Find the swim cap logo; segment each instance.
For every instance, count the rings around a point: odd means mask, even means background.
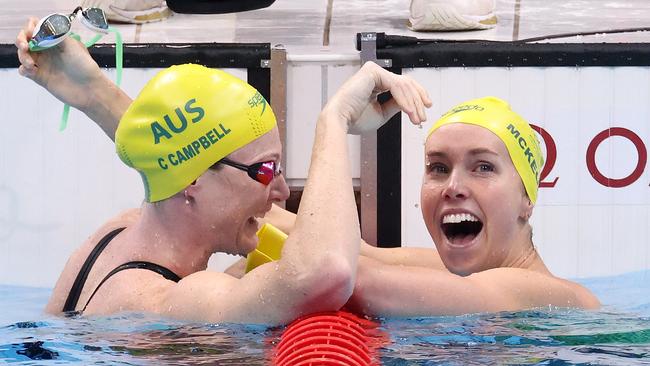
[[[529,146],[525,138],[521,134],[512,124],[507,125],[507,129],[517,141],[525,156],[532,171],[535,176],[538,184],[539,182],[538,167],[537,163]]]
[[[162,117],[170,131],[177,134],[182,132],[187,128],[188,124],[187,118],[181,109],[177,107],[174,109],[180,123],[177,127],[172,120],[167,114]],[[158,144],[163,136],[169,140],[173,137],[171,133],[161,125],[157,120],[150,124],[154,140],[154,144]],[[186,102],[184,109],[187,114],[196,114],[192,119],[192,123],[198,123],[205,115],[205,111],[203,108],[192,105],[197,101],[193,98]]]
[[[473,110],[481,112],[485,110],[485,108],[479,105],[462,105],[452,109],[442,117],[441,118],[461,112],[471,110]]]
[[[266,108],[267,102],[265,98],[258,92],[256,92],[256,94],[248,100],[248,105],[252,108],[253,108],[261,104],[262,106],[262,110],[260,114],[260,116],[264,113]]]

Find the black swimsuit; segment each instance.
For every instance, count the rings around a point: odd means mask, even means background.
[[[176,282],[180,281],[180,277],[170,270],[164,267],[154,263],[143,261],[133,261],[125,263],[117,267],[107,274],[103,280],[99,284],[90,297],[81,311],[75,312],[76,307],[81,293],[90,271],[93,265],[101,253],[112,239],[126,228],[118,228],[109,233],[101,239],[85,261],[74,282],[63,308],[63,312],[67,313],[78,314],[84,311],[102,284],[113,275],[123,270],[135,268],[138,269],[145,269],[153,271],[161,275],[167,279]]]

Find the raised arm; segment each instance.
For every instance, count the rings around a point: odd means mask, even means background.
[[[92,120],[97,123],[110,138],[114,140],[115,131],[121,117],[133,100],[107,78],[85,48],[79,41],[69,38],[57,46],[40,52],[30,52],[28,45],[37,22],[37,18],[31,18],[17,36],[15,44],[18,50],[17,52],[21,65],[19,69],[20,74],[34,81],[60,100],[82,111]]]
[[[359,253],[360,231],[352,185],[351,172],[346,135],[348,131],[379,126],[401,108],[407,111],[415,124],[423,121],[424,106],[430,103],[426,95],[422,96],[412,80],[388,72],[373,64],[367,64],[347,82],[328,103],[319,116],[308,178],[295,224],[284,246],[281,259],[258,267],[238,280],[223,274],[198,273],[182,280],[170,298],[174,302],[171,307],[177,316],[190,317],[198,313],[206,314],[215,321],[249,321],[276,324],[285,323],[302,314],[339,309],[346,303],[353,291]],[[376,104],[376,92],[390,89],[395,100],[383,106]],[[202,292],[215,295],[198,303],[188,301]],[[359,119],[362,114],[375,116],[375,120]],[[214,286],[215,281],[221,281],[219,286]]]

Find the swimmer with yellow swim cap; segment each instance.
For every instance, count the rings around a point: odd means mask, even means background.
[[[425,174],[421,191],[421,209],[428,230],[446,267],[452,272],[464,276],[494,268],[507,267],[520,264],[548,272],[531,242],[532,230],[529,221],[537,195],[540,173],[544,161],[537,137],[528,123],[520,116],[511,110],[506,102],[494,97],[488,97],[468,101],[454,107],[440,118],[429,131],[425,147]]]
[[[424,106],[430,103],[418,84],[408,78],[390,73],[373,64],[362,67],[330,100],[318,118],[309,174],[296,223],[281,250],[281,257],[277,262],[252,262],[251,271],[239,278],[227,274],[205,270],[212,253],[247,255],[255,250],[260,219],[289,195],[288,188],[280,169],[282,153],[278,130],[269,102],[250,85],[224,72],[196,65],[180,65],[163,70],[150,80],[133,101],[108,80],[80,43],[68,39],[59,46],[59,52],[43,52],[35,56],[22,44],[28,41],[35,22],[30,22],[17,41],[22,74],[43,85],[65,102],[85,112],[111,136],[115,133],[116,150],[121,160],[140,174],[144,187],[144,201],[140,209],[118,216],[104,225],[70,257],[56,285],[46,309],[50,313],[59,314],[68,311],[102,315],[125,311],[150,312],[164,316],[195,321],[285,324],[307,313],[338,310],[347,302],[353,290],[359,253],[360,233],[348,154],[347,131],[373,128],[356,123],[365,110],[373,111],[382,122],[400,110],[408,112],[414,123],[421,123],[425,117]],[[394,91],[395,101],[381,106],[373,96],[378,88]],[[271,254],[263,244],[260,253]]]
[[[555,277],[547,268],[532,243],[532,228],[529,222],[538,194],[539,179],[544,160],[537,138],[529,124],[504,101],[493,96],[468,101],[455,106],[435,122],[427,135],[424,154],[425,167],[421,190],[421,209],[423,218],[437,250],[414,248],[381,249],[364,247],[359,264],[357,284],[349,307],[370,314],[407,316],[418,315],[435,315],[517,310],[553,306],[562,307],[597,308],[600,304],[590,291],[576,283]]]

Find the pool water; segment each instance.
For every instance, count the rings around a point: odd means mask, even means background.
[[[613,277],[588,279],[578,281],[596,293],[604,305],[600,312],[550,308],[516,312],[410,319],[382,319],[381,328],[391,341],[381,348],[378,356],[382,365],[650,365],[650,270]],[[0,285],[0,362],[23,365],[44,364],[196,365],[201,364],[236,365],[267,365],[283,329],[251,325],[211,324],[191,324],[140,314],[122,314],[110,317],[69,319],[45,316],[41,312],[51,290]]]

